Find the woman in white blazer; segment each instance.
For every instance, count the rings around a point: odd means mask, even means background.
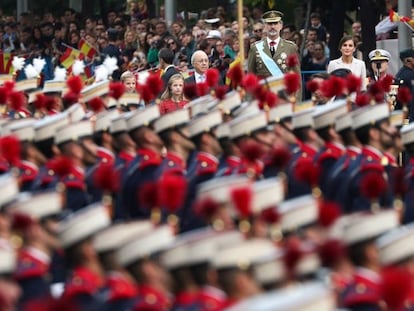
[[[367,87],[366,84],[367,84],[366,77],[367,79],[366,71],[366,67],[365,62],[354,57],[353,55],[356,49],[356,46],[352,36],[344,36],[339,43],[339,49],[341,53],[341,57],[337,59],[331,60],[328,65],[327,72],[330,73],[336,69],[345,68],[351,70],[352,74],[361,78],[361,90],[365,91]]]

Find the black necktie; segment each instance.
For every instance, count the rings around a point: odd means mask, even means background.
[[[270,50],[272,57],[274,56],[275,52],[275,46],[276,42],[272,41],[270,43]]]

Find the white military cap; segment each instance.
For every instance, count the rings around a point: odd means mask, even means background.
[[[207,113],[211,107],[215,106],[218,102],[216,98],[209,94],[208,94],[201,97],[195,99],[189,102],[185,107],[185,108],[189,109],[190,114],[191,118],[199,114]]]
[[[156,228],[145,234],[130,241],[117,250],[117,257],[120,264],[124,266],[127,266],[139,260],[147,257],[154,254],[166,249],[174,242],[174,236],[171,226],[165,225]]]
[[[221,124],[223,121],[222,115],[220,111],[219,110],[215,110],[208,113],[209,114],[201,115],[198,117],[193,118],[188,127],[190,133],[190,137],[193,137],[198,135],[204,132],[209,132],[214,128]]]
[[[267,126],[267,120],[265,112],[261,111],[256,113],[244,116],[238,117],[230,122],[231,138],[233,139],[238,138],[244,136],[250,136],[254,132],[261,129],[265,129]]]
[[[47,81],[44,82],[44,86],[43,87],[42,92],[47,94],[48,93],[62,93],[66,86],[66,81],[47,80]]]
[[[27,79],[21,80],[16,82],[14,88],[17,91],[26,91],[36,89],[38,86],[38,79],[36,78],[30,78],[32,79]]]
[[[253,213],[258,213],[263,210],[270,207],[274,207],[283,201],[284,197],[284,183],[282,179],[276,177],[274,178],[268,178],[263,180],[257,181],[253,183],[253,191],[252,208]]]
[[[62,127],[58,129],[55,135],[55,144],[59,145],[60,144],[72,141],[78,141],[79,139],[91,136],[93,133],[92,123],[88,120],[84,120],[82,121],[76,122]]]
[[[409,144],[414,143],[414,123],[409,123],[408,125],[404,125],[401,129],[400,131],[402,139],[403,144]]]
[[[15,251],[10,249],[0,249],[0,259],[1,257],[0,264],[0,275],[4,275],[13,274],[15,271],[17,263],[17,256]]]
[[[159,108],[157,105],[152,105],[154,106],[149,106],[142,110],[137,110],[135,111],[130,115],[126,118],[128,132],[139,128],[143,126],[149,126],[152,122],[160,117],[160,113]]]
[[[318,203],[316,199],[311,195],[306,195],[284,201],[280,204],[278,209],[281,216],[281,225],[282,231],[286,232],[290,232],[311,224],[315,223],[318,219]]]
[[[126,92],[119,98],[118,103],[121,105],[127,106],[130,105],[139,105],[140,101],[141,101],[140,97],[138,93],[128,93]]]
[[[338,132],[342,131],[346,129],[352,129],[352,118],[351,113],[344,113],[336,118],[335,125],[335,131]]]
[[[48,116],[36,122],[34,126],[35,132],[35,136],[34,141],[41,141],[49,139],[54,137],[57,129],[69,124],[69,119],[67,113],[60,113],[52,116]]]
[[[67,248],[77,243],[93,236],[93,235],[109,226],[111,222],[110,216],[107,208],[100,203],[96,203],[83,208],[72,215],[69,215],[65,220],[60,223],[58,236],[63,248]]]
[[[390,230],[396,228],[399,224],[398,215],[395,210],[384,210],[374,214],[370,213],[357,213],[358,217],[349,218],[353,220],[348,222],[344,225],[343,234],[343,240],[346,245],[352,245],[361,242],[367,241],[373,239]]]
[[[226,94],[224,98],[219,102],[217,107],[225,114],[231,114],[234,110],[240,106],[242,104],[240,93],[234,90]]]
[[[251,184],[250,179],[246,176],[222,176],[224,177],[215,178],[211,180],[202,183],[198,186],[197,191],[197,198],[201,200],[207,198],[211,198],[219,203],[227,203],[231,201],[231,193],[233,189]]]
[[[414,237],[414,224],[409,224],[392,230],[380,237],[377,241],[377,245],[379,250],[381,263],[385,266],[398,263],[404,260],[414,257],[414,246],[412,242]]]
[[[70,121],[71,122],[76,122],[82,120],[86,115],[86,114],[85,110],[81,104],[77,103],[76,103],[72,105],[66,110],[67,115],[68,114]]]
[[[313,113],[315,108],[313,106],[312,108],[308,108],[297,112],[294,112],[292,118],[292,127],[295,129],[303,128],[308,127],[313,127],[314,125],[313,119],[312,116]]]
[[[397,128],[399,128],[403,126],[404,122],[404,112],[401,110],[395,110],[391,112],[390,119],[391,125]]]
[[[20,141],[33,141],[35,134],[34,126],[36,121],[37,120],[33,119],[29,118],[30,119],[21,119],[8,123],[7,126],[3,127],[2,132],[3,135],[8,135],[8,134],[16,136]],[[19,121],[21,122],[16,122]]]
[[[9,207],[12,211],[28,215],[32,218],[37,219],[41,219],[50,216],[59,214],[62,210],[63,205],[62,194],[56,191],[48,191],[45,192],[34,194],[27,192],[19,194],[16,199]]]
[[[316,129],[321,129],[330,125],[334,125],[337,117],[345,113],[349,110],[347,108],[347,104],[345,99],[341,100],[338,100],[326,105],[316,107],[312,115],[313,119],[314,127]]]
[[[357,129],[367,125],[373,124],[384,119],[389,118],[390,114],[389,107],[387,103],[381,103],[383,104],[378,104],[366,106],[361,108],[357,110],[352,114],[353,124],[353,129]]]
[[[281,104],[271,108],[268,115],[270,124],[277,123],[278,123],[287,119],[292,118],[293,112],[293,108],[291,104],[285,103],[287,104]]]
[[[0,176],[0,189],[1,193],[0,200],[0,208],[14,199],[19,192],[19,187],[17,178],[11,174],[4,174]]]
[[[384,61],[389,61],[391,57],[391,55],[388,51],[381,49],[375,49],[370,52],[368,56],[370,60],[370,62],[377,61],[381,61],[386,60]]]
[[[234,306],[225,310],[227,311],[309,311],[332,311],[336,310],[336,299],[334,293],[321,282],[307,282],[293,287],[289,287],[284,289],[267,292],[242,301]]]
[[[190,121],[190,117],[189,110],[185,108],[183,108],[163,115],[154,122],[154,128],[157,133],[160,133],[166,130],[172,129],[188,124]]]
[[[120,114],[118,110],[114,109],[114,110],[103,111],[96,115],[96,120],[95,125],[94,132],[107,131],[109,130],[111,124],[111,120],[115,117],[119,116],[119,114]]]
[[[288,275],[286,267],[284,261],[284,254],[283,250],[275,247],[270,253],[256,259],[253,265],[253,272],[255,277],[261,285],[265,285],[277,283],[283,281]]]
[[[132,239],[139,238],[141,235],[149,233],[153,229],[153,224],[149,221],[133,221],[135,222],[123,223],[119,223],[111,226],[98,233],[94,236],[93,243],[94,247],[98,252],[102,253],[106,252],[113,251],[120,248],[124,244]]]
[[[99,97],[105,95],[109,93],[109,80],[104,80],[85,87],[82,89],[81,94],[82,97],[85,103],[96,97]]]
[[[112,134],[116,134],[124,132],[126,132],[128,128],[127,129],[127,124],[126,119],[134,113],[132,112],[126,112],[128,113],[123,113],[119,115],[112,118],[111,121],[109,128],[109,132]]]
[[[216,129],[215,136],[216,134],[217,139],[228,138],[230,138],[231,133],[230,128],[230,127],[229,123],[221,123]]]

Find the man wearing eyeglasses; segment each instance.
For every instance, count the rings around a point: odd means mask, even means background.
[[[191,63],[194,69],[194,74],[185,79],[185,84],[203,83],[206,82],[206,72],[209,68],[209,60],[208,56],[205,52],[201,50],[196,50],[193,54],[191,58]]]
[[[297,54],[297,47],[293,42],[286,40],[280,37],[280,32],[283,27],[283,20],[282,22],[283,13],[276,11],[269,11],[263,14],[262,18],[265,24],[265,28],[264,29],[267,34],[263,39],[253,44],[250,49],[248,57],[248,71],[254,73],[263,78],[270,77],[282,77],[290,68],[287,67],[286,62],[289,55],[293,54]],[[293,70],[300,74],[300,68],[298,64]]]

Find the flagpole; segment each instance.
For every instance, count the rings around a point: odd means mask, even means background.
[[[240,49],[239,53],[240,59],[240,64],[243,71],[244,72],[245,52],[244,36],[243,19],[243,0],[238,0],[237,3],[238,20],[239,28],[239,41]]]
[[[68,45],[66,43],[62,42],[61,41],[61,45],[65,46],[64,47],[78,51],[80,53],[82,52],[78,49]]]

